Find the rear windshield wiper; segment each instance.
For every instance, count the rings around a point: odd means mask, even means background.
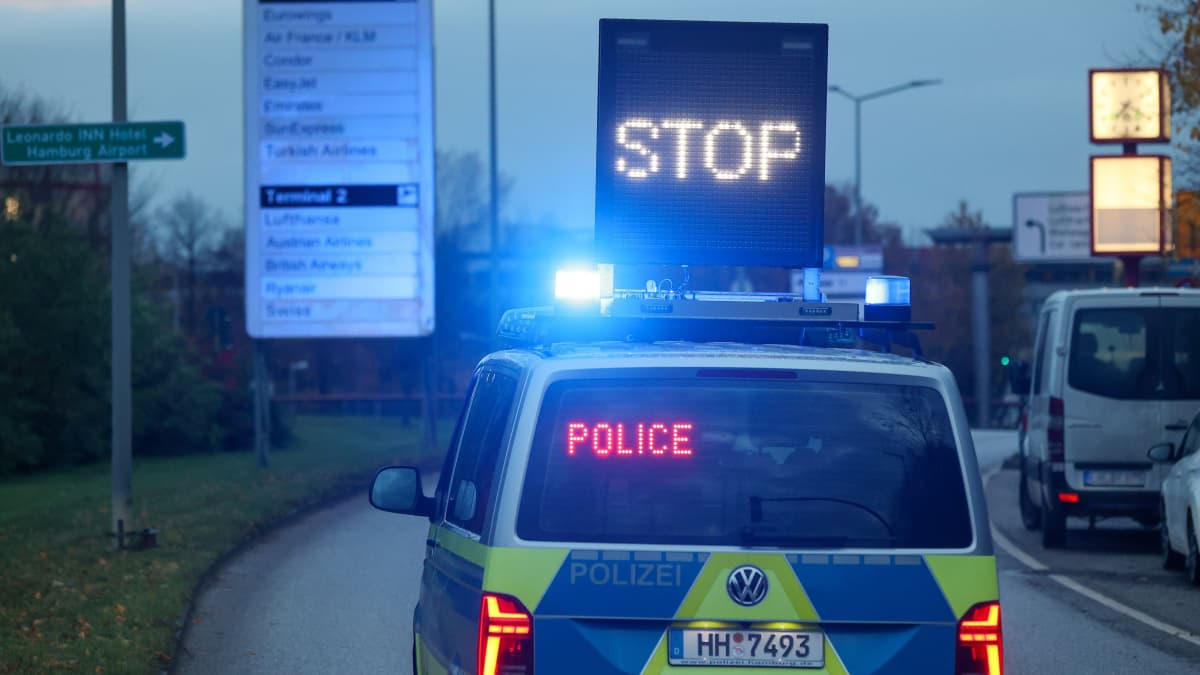
[[[857,548],[893,548],[897,539],[893,537],[851,537],[835,535],[821,536],[795,534],[776,526],[757,524],[742,527],[739,533],[743,545],[752,546],[793,547],[832,549]]]
[[[796,496],[763,498],[756,496],[750,496],[750,511],[752,527],[756,527],[763,522],[763,504],[777,502],[826,502],[844,505],[860,510],[868,514],[876,520],[887,530],[888,536],[894,539],[894,530],[885,518],[876,511],[865,505],[854,501],[833,497],[807,496]]]

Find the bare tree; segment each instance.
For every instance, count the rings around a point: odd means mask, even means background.
[[[475,152],[457,151],[439,151],[436,160],[437,201],[436,208],[436,230],[440,241],[453,241],[462,250],[481,250],[487,247],[486,223],[488,218],[487,183],[488,177],[479,154]],[[512,178],[502,174],[499,178],[499,198],[501,210],[505,204],[513,186]]]
[[[1162,40],[1162,66],[1166,69],[1171,81],[1171,94],[1177,179],[1177,183],[1194,188],[1200,184],[1200,0],[1162,0],[1145,7],[1153,13],[1158,22]]]
[[[159,231],[160,243],[163,256],[175,269],[176,280],[183,274],[186,299],[184,317],[184,327],[190,333],[196,328],[198,275],[204,262],[214,251],[228,229],[224,216],[193,193],[187,192],[157,211],[154,220]]]
[[[19,219],[42,232],[55,225],[64,224],[78,228],[86,234],[93,245],[101,245],[106,238],[101,224],[106,223],[108,199],[108,171],[97,164],[0,167],[0,198],[12,204],[10,220]],[[15,125],[61,124],[69,121],[59,106],[21,90],[9,88],[0,83],[0,126]]]
[[[109,245],[109,219],[111,167],[105,163],[66,165],[0,166],[0,206],[6,209],[0,223],[19,220],[44,234],[49,228],[66,226],[86,237],[89,244],[99,250],[107,250]],[[0,126],[65,124],[71,121],[60,106],[22,90],[6,87],[0,82]],[[149,246],[145,236],[145,222],[155,190],[152,183],[137,179],[131,190],[129,204],[130,220],[137,258],[144,260]]]
[[[854,240],[855,218],[853,210],[853,186],[826,184],[824,194],[824,241],[828,244],[851,244]],[[867,244],[881,244],[886,248],[900,245],[902,237],[901,227],[894,222],[881,222],[878,207],[864,201],[863,206],[863,241]]]
[[[941,225],[943,227],[970,230],[982,230],[988,227],[985,221],[981,210],[972,211],[970,206],[967,201],[964,199],[959,201],[957,208],[953,211],[946,214]]]

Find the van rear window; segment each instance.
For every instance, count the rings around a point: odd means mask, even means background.
[[[638,378],[563,381],[549,387],[540,414],[518,515],[518,535],[527,540],[619,543],[834,548],[965,548],[974,540],[963,475],[945,401],[936,390],[924,387],[809,381],[797,378],[741,377],[735,372],[718,377]]]
[[[1109,308],[1080,310],[1075,315],[1070,349],[1068,382],[1071,387],[1084,392],[1115,399],[1156,400],[1200,399],[1200,336],[1200,309],[1184,308]]]

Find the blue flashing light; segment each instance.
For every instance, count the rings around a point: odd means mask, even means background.
[[[865,296],[864,319],[870,321],[911,321],[911,283],[909,278],[900,276],[881,275],[868,277]]]
[[[597,269],[561,269],[556,272],[555,281],[555,299],[559,301],[576,302],[586,302],[598,300],[601,296],[601,281]]]
[[[911,306],[911,283],[909,277],[881,275],[868,277],[866,288],[866,305],[894,305]]]

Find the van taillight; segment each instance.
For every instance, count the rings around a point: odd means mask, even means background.
[[[1050,462],[1063,462],[1065,455],[1065,420],[1064,403],[1061,398],[1051,397],[1049,401],[1049,413],[1047,431],[1047,448]]]
[[[517,598],[498,594],[483,593],[479,625],[477,671],[479,675],[531,675],[533,671],[532,642],[532,617]]]
[[[963,617],[958,624],[956,667],[955,675],[1002,675],[1003,656],[1000,611],[1000,604],[995,601],[975,604]]]

